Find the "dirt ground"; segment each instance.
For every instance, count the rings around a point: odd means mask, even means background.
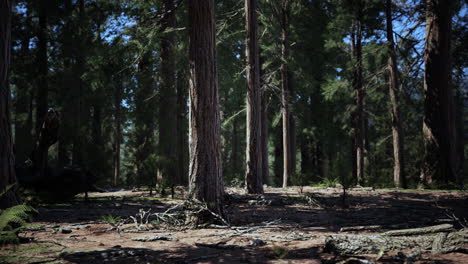
[[[183,201],[184,191],[177,192],[175,199],[165,198],[140,191],[125,191],[90,194],[91,201],[87,203],[80,197],[71,203],[48,205],[39,208],[39,214],[29,229],[21,233],[19,237],[28,242],[15,246],[8,246],[0,249],[0,263],[97,263],[283,263],[404,263],[397,256],[398,252],[387,252],[377,261],[375,255],[339,257],[324,251],[325,238],[331,234],[361,234],[380,233],[386,230],[429,226],[452,221],[454,216],[468,219],[468,193],[437,191],[359,190],[349,191],[346,208],[342,207],[341,190],[333,188],[292,188],[285,189],[267,188],[264,197],[246,196],[242,190],[231,188],[227,190],[235,199],[229,202],[230,227],[216,226],[194,229],[147,224],[148,230],[138,231],[130,216],[136,216],[141,208],[152,213],[162,212]],[[468,255],[460,253],[433,255],[425,253],[415,263],[468,263]],[[370,232],[340,232],[340,227],[380,225],[381,229]],[[117,230],[111,228],[111,224],[103,220],[104,215],[112,215],[116,220],[118,216],[126,222]],[[131,240],[138,238],[146,238],[159,235],[163,240],[144,242]]]

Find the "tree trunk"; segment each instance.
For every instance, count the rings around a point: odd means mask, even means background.
[[[79,0],[78,2],[79,12],[78,23],[79,21],[78,34],[79,39],[75,40],[78,46],[77,53],[75,73],[73,73],[77,75],[77,81],[75,89],[75,93],[73,98],[75,107],[74,112],[73,144],[72,155],[72,165],[80,167],[83,166],[82,139],[81,131],[82,127],[83,103],[82,101],[83,95],[84,83],[82,74],[83,75],[85,71],[85,41],[86,37],[85,30],[85,5],[84,0]]]
[[[268,99],[266,91],[262,91],[261,99],[262,103],[261,118],[261,139],[262,169],[262,173],[263,183],[267,185],[271,185],[271,182],[269,174],[269,156],[268,145],[269,137],[268,128],[269,130],[268,123]]]
[[[425,150],[424,157],[424,161],[421,178],[423,184],[430,184],[435,180],[447,182],[456,180],[461,183],[462,175],[457,175],[456,164],[456,139],[455,135],[452,85],[450,79],[450,33],[451,19],[450,4],[448,1],[436,0],[428,0],[426,10],[426,42],[424,62],[425,62],[424,85],[424,96],[425,100],[424,111],[423,133]]]
[[[160,68],[161,78],[161,82],[159,98],[159,152],[162,159],[160,171],[163,179],[163,185],[178,185],[182,182],[176,168],[177,164],[177,137],[173,135],[177,135],[177,92],[175,70],[175,54],[174,50],[175,44],[175,32],[165,32],[161,38],[161,52],[160,56],[161,62]],[[176,18],[174,8],[174,0],[163,0],[164,15],[162,21],[162,30],[174,28],[176,24]]]
[[[135,93],[135,103],[136,107],[135,112],[135,142],[136,146],[135,157],[136,177],[135,182],[137,186],[143,184],[147,180],[153,181],[153,179],[157,174],[148,168],[148,160],[154,148],[154,140],[153,136],[154,128],[154,120],[153,115],[155,99],[154,96],[155,91],[153,83],[151,57],[149,52],[145,52],[142,56],[138,65],[138,74],[137,72],[138,87]]]
[[[220,117],[216,59],[215,22],[215,0],[202,1],[194,0],[189,0],[188,4],[189,14],[189,52],[190,78],[190,160],[189,179],[190,197],[195,200],[206,203],[209,210],[224,218],[225,214],[223,206],[224,186],[223,182],[221,158]],[[214,216],[197,217],[196,222],[205,222]]]
[[[33,145],[33,120],[32,115],[34,110],[32,105],[33,99],[32,91],[31,91],[29,83],[26,79],[28,75],[24,75],[24,79],[22,78],[16,82],[17,89],[17,93],[15,105],[15,158],[17,163],[22,163],[28,159]],[[31,63],[29,63],[30,49],[29,51],[30,36],[24,32],[21,42],[21,57],[17,60],[22,60],[26,65],[26,69],[31,69]],[[27,12],[27,23],[32,22]]]
[[[279,126],[275,129],[274,144],[274,178],[275,176],[274,182],[276,186],[280,186],[282,185],[283,167],[283,163],[284,161],[283,156],[284,154],[283,149],[283,145],[282,126],[277,125]]]
[[[36,128],[35,132],[36,134],[36,138],[38,137],[46,114],[48,110],[48,57],[47,53],[48,33],[48,24],[47,20],[48,16],[47,11],[47,0],[41,0],[39,6],[39,26],[37,48],[37,64],[38,70],[36,102]]]
[[[247,79],[247,114],[246,129],[247,134],[246,139],[247,143],[246,152],[246,174],[245,176],[247,193],[259,194],[263,193],[262,172],[262,143],[261,102],[260,77],[260,68],[257,29],[257,4],[256,0],[245,0],[246,31],[247,37],[246,41]]]
[[[113,178],[112,182],[114,187],[118,185],[118,183],[120,176],[120,160],[121,146],[122,136],[121,125],[122,121],[121,114],[122,90],[121,82],[116,82],[114,89],[114,124],[115,128],[114,133],[114,142],[113,173]]]
[[[355,158],[353,166],[356,171],[352,173],[355,175],[357,184],[362,185],[364,178],[364,122],[363,115],[364,95],[362,75],[362,21],[362,11],[360,7],[357,12],[355,22],[354,22],[351,36],[352,42],[352,50],[354,66],[353,82],[353,86],[355,93],[355,110],[352,114],[353,134],[353,150]]]
[[[281,4],[281,53],[282,61],[280,70],[281,72],[281,94],[283,139],[283,182],[282,186],[283,188],[287,187],[292,174],[291,160],[291,139],[290,141],[291,127],[289,106],[290,100],[290,93],[289,84],[288,67],[287,62],[289,58],[288,34],[289,32],[289,7],[290,3],[289,0],[283,0]]]
[[[59,167],[71,166],[71,158],[70,151],[73,139],[76,132],[74,128],[75,124],[75,113],[77,108],[75,95],[76,85],[76,78],[73,74],[72,62],[74,59],[74,52],[73,43],[75,43],[73,35],[72,15],[73,7],[72,0],[66,0],[64,3],[64,13],[65,17],[62,41],[63,70],[62,79],[62,89],[59,90],[60,101],[64,102],[62,105],[62,119],[71,121],[61,123],[58,147],[58,163]],[[71,87],[68,89],[64,87]]]
[[[389,57],[388,61],[389,79],[389,92],[391,103],[392,129],[393,141],[394,169],[394,181],[395,187],[405,188],[406,186],[404,171],[404,158],[403,153],[404,149],[402,129],[399,108],[398,96],[399,84],[397,64],[393,36],[392,1],[388,0],[386,2],[386,13],[387,35],[387,39],[389,47]]]
[[[10,95],[10,88],[8,82],[8,76],[10,60],[11,36],[11,25],[12,9],[13,3],[9,0],[0,0],[0,192],[5,192],[0,198],[0,209],[4,209],[18,204],[21,202],[17,191],[15,169],[15,160],[13,150],[13,146],[11,130]]]
[[[179,70],[177,74],[177,103],[178,107],[177,124],[177,131],[178,135],[177,146],[177,158],[178,166],[177,164],[178,173],[180,180],[180,184],[187,185],[188,165],[189,154],[188,147],[188,130],[187,126],[188,122],[187,115],[188,110],[187,107],[187,92],[186,87],[188,86],[188,82],[186,76],[187,72],[185,68],[183,70]]]

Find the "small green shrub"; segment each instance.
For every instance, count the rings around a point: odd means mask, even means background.
[[[27,205],[17,205],[0,211],[0,245],[11,244],[15,244],[19,243],[19,239],[17,235],[23,226],[32,221],[32,215],[37,214],[37,210]]]

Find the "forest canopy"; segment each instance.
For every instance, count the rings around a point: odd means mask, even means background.
[[[462,185],[466,176],[467,134],[467,4],[463,1],[385,1],[305,0],[257,1],[252,12],[248,13],[243,1],[224,0],[215,2],[215,54],[214,60],[219,105],[220,167],[225,185],[244,186],[249,176],[255,184],[246,186],[251,192],[261,192],[261,186],[317,185],[334,186],[338,184],[383,187],[416,187],[421,184],[438,188],[450,188]],[[189,112],[191,105],[189,94],[193,52],[204,52],[190,47],[190,29],[205,33],[205,28],[194,28],[190,21],[189,1],[157,0],[52,0],[16,0],[12,9],[10,84],[13,139],[16,164],[29,160],[47,111],[52,108],[60,113],[59,141],[47,150],[49,167],[82,167],[91,171],[100,186],[157,186],[161,188],[189,184]],[[254,23],[249,28],[245,22],[247,13]],[[436,57],[441,49],[445,58]]]

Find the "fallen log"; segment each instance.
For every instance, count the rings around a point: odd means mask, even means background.
[[[445,235],[439,234],[433,234],[418,236],[398,236],[376,235],[331,235],[326,238],[325,249],[327,252],[331,252],[340,255],[376,254],[382,251],[386,252],[395,250],[418,249],[422,251],[431,251],[434,253],[441,253],[454,250],[461,251],[465,250],[464,245],[468,243],[468,229],[464,229],[457,232],[445,233]]]
[[[400,230],[394,230],[383,233],[382,235],[387,236],[411,236],[416,235],[433,234],[443,232],[451,232],[455,231],[453,225],[449,224],[441,224],[443,225],[439,225],[421,228],[404,229]]]

